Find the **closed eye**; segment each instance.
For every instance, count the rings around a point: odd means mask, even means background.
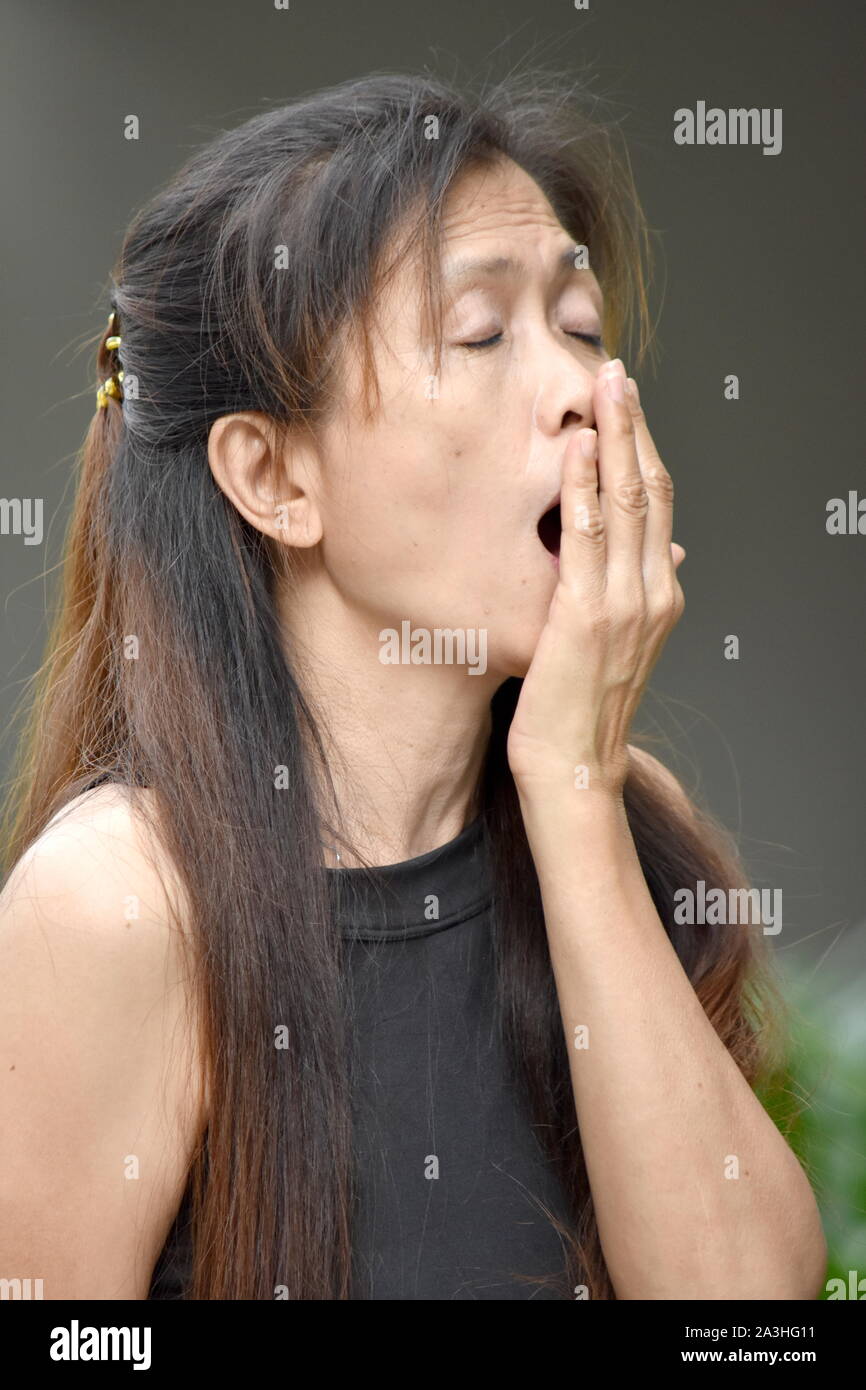
[[[568,336],[587,342],[595,349],[601,351],[603,347],[603,340],[601,335],[597,335],[578,332],[570,332],[565,330]],[[470,349],[482,349],[494,346],[501,340],[502,336],[501,332],[483,340],[472,342],[467,342],[460,345]]]

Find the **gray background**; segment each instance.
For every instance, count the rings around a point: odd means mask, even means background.
[[[775,947],[818,963],[864,962],[863,587],[866,536],[827,536],[827,499],[866,487],[861,407],[864,223],[862,198],[864,5],[803,0],[594,0],[587,14],[568,1],[400,0],[293,0],[287,12],[259,3],[6,4],[0,97],[3,162],[3,496],[44,496],[46,539],[41,548],[0,536],[4,660],[0,699],[5,717],[40,659],[46,578],[51,582],[68,509],[72,462],[93,410],[91,354],[79,345],[104,324],[107,276],[131,213],[198,144],[270,104],[370,70],[430,69],[443,75],[501,74],[531,50],[539,61],[594,69],[596,88],[617,106],[658,254],[653,309],[658,315],[658,371],[640,380],[651,428],[678,487],[676,535],[689,552],[680,572],[688,607],[662,658],[637,724],[675,738],[671,766],[737,836],[757,885],[783,889],[785,925]],[[684,148],[673,144],[673,111],[702,99],[710,106],[784,108],[783,150],[771,158],[759,146]],[[123,140],[122,119],[131,111],[141,116],[141,140]],[[721,381],[730,372],[740,377],[741,401],[724,402]],[[740,661],[723,660],[723,638],[740,635]]]

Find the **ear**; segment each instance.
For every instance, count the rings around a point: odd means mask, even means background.
[[[290,437],[282,447],[272,421],[265,415],[254,412],[240,412],[220,417],[211,427],[208,439],[208,458],[210,469],[219,488],[246,520],[259,531],[287,545],[305,548],[315,546],[322,539],[322,520],[316,497],[317,460],[311,443]]]

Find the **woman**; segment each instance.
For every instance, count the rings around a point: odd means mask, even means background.
[[[4,896],[2,1186],[15,1214],[2,1233],[3,1268],[44,1271],[46,1298],[815,1298],[826,1252],[810,1183],[755,1093],[770,1064],[778,1005],[759,927],[678,924],[674,894],[701,881],[727,890],[744,882],[733,846],[656,759],[627,741],[642,689],[682,606],[670,484],[616,348],[636,320],[646,353],[645,223],[610,133],[588,121],[568,88],[527,73],[475,99],[429,78],[375,75],[262,114],[204,148],[132,224],[115,271],[110,324],[99,347],[100,395],[86,444],[68,550],[65,599],[34,721]]]

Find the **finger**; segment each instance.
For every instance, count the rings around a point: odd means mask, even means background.
[[[644,412],[641,406],[638,387],[633,378],[628,378],[629,389],[626,394],[633,423],[639,465],[648,496],[648,507],[644,533],[643,566],[645,587],[649,593],[658,583],[670,583],[673,572],[685,553],[682,547],[673,548],[672,539],[674,489],[670,475],[662,462],[649,430]]]
[[[607,582],[612,601],[623,607],[633,605],[637,595],[643,595],[643,550],[648,501],[638,458],[632,413],[625,390],[626,378],[621,360],[615,359],[603,367],[595,383],[595,417],[599,427],[599,493],[606,530],[608,559]]]
[[[605,590],[607,561],[605,528],[601,512],[598,488],[598,436],[594,429],[586,428],[569,437],[562,463],[562,485],[560,503],[562,534],[560,546],[560,581],[585,599],[597,599]]]

